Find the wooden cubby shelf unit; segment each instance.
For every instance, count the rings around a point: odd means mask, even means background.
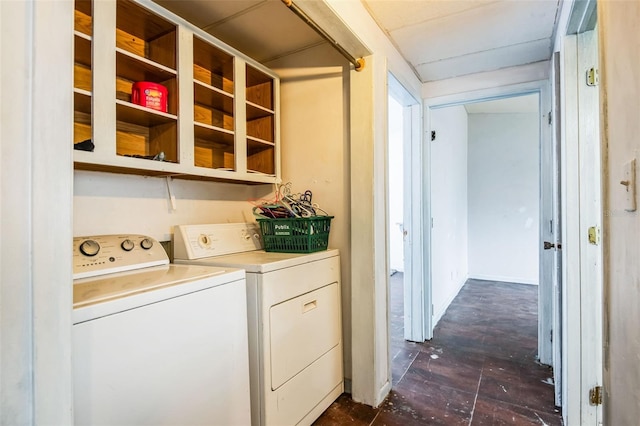
[[[74,45],[74,144],[89,139],[94,143],[93,152],[74,150],[75,169],[159,176],[172,176],[190,179],[258,184],[271,184],[278,181],[280,172],[279,149],[279,79],[275,73],[151,0],[75,0]],[[166,88],[166,105],[133,100],[135,83],[152,91],[157,84]],[[159,88],[158,95],[164,95],[164,89]]]

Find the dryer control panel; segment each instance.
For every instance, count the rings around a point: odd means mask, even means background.
[[[155,266],[169,264],[169,258],[161,244],[155,239],[146,235],[130,234],[128,235],[104,235],[80,237],[75,237],[73,241],[73,280],[78,279]]]
[[[263,248],[261,235],[257,223],[229,223],[223,224],[183,225],[176,226],[174,230],[174,259],[191,260],[236,253],[258,250]]]

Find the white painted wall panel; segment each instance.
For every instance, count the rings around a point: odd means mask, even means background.
[[[225,223],[253,221],[253,200],[269,194],[273,190],[273,185],[248,185],[193,181],[173,179],[169,185],[176,200],[174,211],[170,201],[166,178],[158,178],[95,172],[76,171],[74,175],[74,236],[122,233],[140,233],[149,235],[161,241],[170,241],[173,233],[173,226],[181,224]]]
[[[546,80],[549,76],[550,65],[548,60],[525,65],[517,66],[493,71],[485,72],[425,83],[422,87],[422,98],[430,100],[431,105],[442,105],[453,101],[458,102],[464,97],[469,100],[475,100],[490,96],[499,96],[503,92],[509,94],[521,91],[513,88],[520,84],[522,88],[527,83]]]
[[[351,280],[349,184],[348,102],[344,91],[348,88],[349,63],[327,44],[267,63],[281,78],[281,111],[283,118],[281,122],[282,164],[283,182],[292,182],[294,190],[304,191],[309,188],[313,193],[313,200],[333,216],[329,241],[329,247],[340,249],[341,265],[344,365],[345,377],[351,378]]]
[[[623,164],[640,156],[640,82],[637,77],[640,72],[640,38],[637,33],[640,20],[640,1],[599,1],[598,12],[601,88],[601,125],[603,140],[603,155],[605,171],[603,176],[604,196],[604,224],[603,237],[604,263],[605,320],[604,331],[604,424],[609,425],[635,424],[640,416],[640,334],[638,327],[640,318],[640,211],[628,212],[624,210],[626,193],[625,187],[619,183],[623,178]]]
[[[432,110],[431,114],[432,130],[436,131],[436,140],[431,142],[431,208],[433,220],[432,239],[432,299],[434,307],[434,327],[466,281],[468,274],[467,252],[468,248],[467,232],[467,113],[463,106],[456,106]]]
[[[73,81],[72,51],[73,3],[39,0],[26,2],[4,1],[0,4],[0,175],[0,425],[67,425],[72,423],[71,343],[71,192],[72,177],[71,150],[73,97],[70,89]]]
[[[537,113],[506,114],[469,114],[468,188],[469,228],[469,277],[481,279],[532,284],[538,284],[539,176],[539,121]]]

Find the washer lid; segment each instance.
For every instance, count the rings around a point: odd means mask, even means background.
[[[84,321],[152,303],[235,281],[244,279],[246,273],[240,269],[194,265],[171,265],[146,268],[139,270],[109,274],[98,277],[74,280],[73,292],[74,323]]]
[[[175,263],[185,263],[201,265],[213,265],[222,267],[239,268],[245,269],[249,273],[265,273],[277,270],[320,260],[339,255],[337,248],[313,253],[290,253],[268,252],[261,250],[257,250],[227,255],[210,257],[191,260],[181,260],[175,259]]]

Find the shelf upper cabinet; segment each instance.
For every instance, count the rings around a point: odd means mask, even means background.
[[[91,120],[92,110],[92,37],[93,33],[92,10],[92,5],[91,1],[85,0],[75,0],[74,23],[74,131],[73,142],[74,144],[90,140],[92,136]]]
[[[74,143],[90,140],[96,146],[93,151],[76,150],[74,159],[76,168],[155,175],[169,174],[178,177],[261,183],[273,183],[279,179],[278,97],[279,81],[274,73],[154,3],[144,0],[76,0],[75,39],[75,82],[74,86],[75,116]]]

